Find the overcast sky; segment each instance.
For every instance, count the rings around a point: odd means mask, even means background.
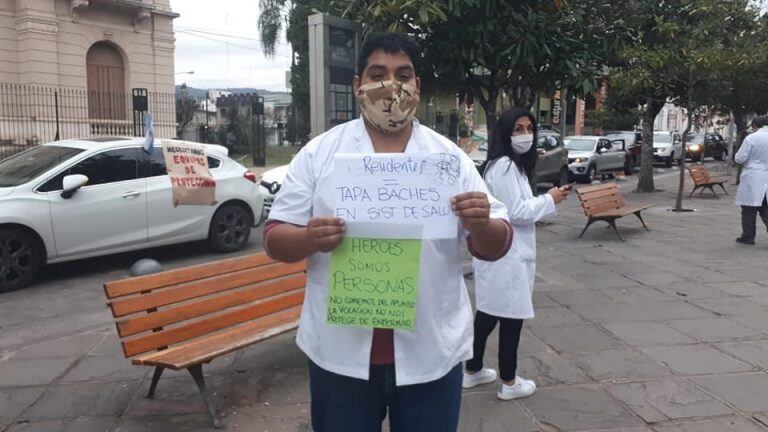
[[[171,0],[172,9],[181,15],[174,22],[176,42],[175,57],[176,83],[180,84],[185,82],[192,87],[204,88],[252,87],[270,90],[285,90],[285,75],[290,67],[290,46],[284,41],[284,35],[274,58],[266,58],[262,53],[257,24],[258,16],[258,0]],[[192,75],[181,72],[194,71]]]

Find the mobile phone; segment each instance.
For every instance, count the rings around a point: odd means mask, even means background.
[[[577,183],[573,182],[565,185],[561,187],[561,189],[567,191],[571,191],[575,185]]]

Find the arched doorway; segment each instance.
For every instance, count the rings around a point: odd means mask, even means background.
[[[87,68],[87,81],[89,100],[89,115],[91,119],[126,120],[126,105],[128,101],[125,84],[125,68],[122,56],[115,46],[110,43],[101,41],[92,45],[87,54],[86,60]]]

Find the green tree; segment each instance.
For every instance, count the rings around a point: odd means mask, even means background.
[[[186,128],[191,124],[194,119],[194,115],[198,108],[198,102],[192,97],[188,93],[186,85],[182,85],[181,89],[175,98],[176,124],[176,136],[180,137]]]
[[[641,157],[641,166],[637,188],[641,192],[655,192],[653,174],[653,127],[655,118],[669,99],[682,93],[680,78],[687,75],[687,68],[678,62],[684,46],[685,31],[689,30],[681,19],[689,0],[669,0],[661,2],[657,0],[631,0],[623,4],[617,13],[627,17],[627,23],[633,35],[620,54],[618,64],[611,69],[609,77],[611,91],[610,98],[618,105],[640,107],[643,133]]]
[[[365,2],[337,0],[332,4],[343,5],[344,17],[361,21],[366,30],[393,30],[410,34],[420,43],[424,54],[423,64],[428,69],[422,78],[475,97],[484,109],[489,130],[495,122],[500,95],[505,91],[514,105],[531,107],[540,91],[554,91],[556,87],[579,94],[593,93],[598,88],[599,78],[613,51],[617,50],[622,40],[622,23],[612,12],[613,2],[601,0],[574,0],[567,2],[547,0],[524,0],[513,2],[497,0],[454,0],[439,2],[424,0],[373,0]]]

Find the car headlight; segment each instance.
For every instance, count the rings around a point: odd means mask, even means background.
[[[695,144],[693,145],[688,148],[692,151],[699,151],[701,149],[701,145],[699,144]]]
[[[588,158],[584,157],[578,157],[573,160],[574,163],[586,163],[588,160]]]

